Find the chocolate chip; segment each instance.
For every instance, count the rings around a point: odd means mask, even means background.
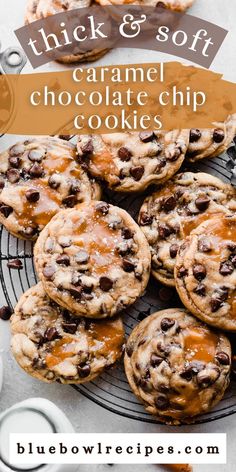
[[[216,368],[209,373],[209,374],[204,370],[200,372],[197,376],[197,381],[200,387],[202,388],[206,388],[210,386],[219,378],[220,372],[218,368]]]
[[[222,307],[223,303],[219,298],[213,298],[210,300],[210,304],[212,313],[215,313],[216,312]]]
[[[201,135],[202,135],[200,130],[198,129],[191,129],[190,132],[190,143],[193,143],[198,141],[201,137]]]
[[[122,228],[121,234],[122,232],[122,237],[127,240],[132,238],[134,234],[132,230],[128,228]]]
[[[236,244],[232,242],[229,242],[227,245],[227,247],[230,251],[231,252],[236,252]]]
[[[2,306],[0,309],[0,319],[1,319],[5,321],[9,320],[13,312],[12,309],[8,306]]]
[[[173,232],[172,228],[169,228],[171,227],[165,224],[159,224],[158,229],[158,234],[160,239],[164,239],[171,235]]]
[[[23,144],[17,144],[13,146],[9,149],[9,155],[12,156],[18,156],[23,154],[25,150],[25,148]]]
[[[8,205],[1,204],[0,208],[0,212],[7,218],[13,211],[13,208]]]
[[[77,325],[78,324],[74,323],[63,322],[62,325],[62,329],[66,332],[71,334],[75,334],[75,333],[77,330]]]
[[[155,403],[156,407],[160,410],[165,410],[169,405],[169,401],[167,396],[163,394],[162,394],[157,397],[156,396]]]
[[[14,168],[10,169],[6,172],[6,176],[9,181],[9,182],[13,184],[18,182],[20,179],[20,172],[16,169],[12,169]]]
[[[124,271],[129,273],[130,272],[134,271],[135,267],[135,263],[130,260],[126,258],[124,258],[122,262],[122,267]]]
[[[11,269],[20,270],[23,268],[23,265],[21,260],[19,259],[14,259],[10,260],[7,264],[7,267]]]
[[[62,203],[64,205],[67,207],[72,208],[76,205],[77,201],[77,196],[72,194],[73,195],[68,195],[67,197],[63,198]]]
[[[119,176],[120,180],[124,180],[128,175],[127,171],[125,170],[127,169],[120,169]]]
[[[148,213],[143,212],[140,214],[139,221],[140,225],[145,226],[147,225],[151,225],[153,220],[153,216],[149,215],[148,214]]]
[[[141,338],[143,339],[140,339],[138,343],[138,347],[139,347],[144,344],[146,343],[147,339],[145,338]]]
[[[69,141],[71,137],[71,135],[59,135],[59,137],[58,135],[59,139],[66,140],[64,141]]]
[[[76,300],[80,301],[82,297],[83,291],[82,285],[78,287],[70,288],[70,293]]]
[[[215,357],[221,365],[230,365],[230,359],[227,353],[220,351],[222,352],[218,352]]]
[[[50,176],[49,180],[48,181],[49,186],[54,189],[56,189],[60,186],[60,182],[57,178],[57,176],[52,176],[54,175]]]
[[[229,291],[229,289],[227,287],[223,286],[221,287],[219,287],[216,292],[216,298],[217,298],[222,301],[226,301],[228,297]]]
[[[162,363],[164,359],[163,358],[159,356],[154,353],[151,356],[150,361],[150,365],[155,368],[156,367],[157,367]]]
[[[230,255],[229,259],[232,263],[235,269],[236,267],[236,254],[231,254],[233,255]]]
[[[39,150],[33,149],[34,150],[30,150],[28,154],[28,159],[32,162],[37,162],[37,163],[41,162],[44,156],[45,156],[45,152],[43,150]]]
[[[202,370],[205,368],[205,364],[202,362],[198,361],[194,361],[188,364],[185,368],[180,374],[181,377],[188,381],[189,381],[195,376]]]
[[[49,265],[45,267],[44,266],[43,273],[44,277],[48,280],[52,280],[55,273],[55,269],[51,266]]]
[[[34,163],[36,164],[33,164],[29,170],[29,174],[31,178],[39,178],[43,176],[44,174],[44,170],[42,166],[41,167],[38,163]]]
[[[133,177],[135,181],[137,181],[141,180],[142,177],[144,173],[144,167],[142,166],[135,166],[130,169],[130,173],[132,177]]]
[[[180,156],[182,151],[181,148],[177,147],[175,147],[175,148],[167,150],[166,154],[166,158],[171,161],[176,161]]]
[[[178,278],[182,278],[188,275],[188,270],[184,267],[182,265],[178,271]]]
[[[105,276],[101,276],[99,281],[99,285],[102,291],[106,292],[112,289],[113,285],[113,281],[109,278]]]
[[[156,5],[157,9],[158,8],[166,9],[167,7],[165,3],[161,1],[158,1]]]
[[[140,140],[145,143],[148,142],[152,141],[153,140],[155,135],[154,134],[153,132],[149,131],[142,131],[144,132],[140,132],[139,135]]]
[[[59,255],[56,260],[57,264],[67,266],[71,265],[70,264],[70,257],[68,255],[64,254],[60,255]]]
[[[80,251],[76,253],[75,258],[76,262],[79,264],[87,263],[89,259],[89,254],[84,250],[80,250]]]
[[[22,161],[21,160],[19,157],[9,157],[9,160],[8,160],[11,167],[17,169],[19,168]]]
[[[33,203],[36,203],[40,198],[40,192],[35,190],[36,189],[30,189],[26,191],[25,196],[26,194],[26,198],[29,202]]]
[[[49,327],[51,328],[47,328],[45,332],[43,338],[45,343],[46,342],[50,342],[56,339],[61,337],[58,332],[56,328],[54,327]]]
[[[79,377],[84,378],[88,377],[90,375],[91,369],[89,365],[86,365],[82,367],[78,366],[78,371]]]
[[[223,142],[224,138],[225,140],[225,135],[223,130],[219,129],[215,129],[213,133],[213,140],[215,143],[219,143]]]
[[[133,353],[134,349],[132,345],[131,344],[127,344],[125,349],[128,356],[129,357],[131,357]]]
[[[0,176],[0,190],[1,190],[5,187],[5,183],[4,178]]]
[[[176,200],[179,200],[184,194],[185,193],[183,188],[178,188],[175,193],[175,196]]]
[[[119,243],[117,247],[116,248],[117,251],[119,255],[123,256],[127,255],[130,251],[130,246],[127,242],[123,241],[124,242]]]
[[[35,357],[32,362],[32,367],[37,369],[45,369],[47,366],[45,360],[42,359],[38,357]]]
[[[201,239],[200,241],[199,239],[198,246],[198,250],[201,252],[206,253],[211,251],[211,245],[210,241],[208,241],[205,239]]]
[[[171,196],[165,199],[161,202],[161,209],[165,211],[165,212],[169,212],[173,210],[176,206],[176,201],[174,196]]]
[[[172,244],[169,249],[170,256],[173,260],[175,258],[178,252],[179,247],[178,244]]]
[[[161,327],[162,331],[166,332],[167,331],[172,327],[175,325],[175,320],[171,319],[166,317],[167,318],[163,318],[161,322]]]
[[[195,200],[195,204],[197,208],[201,211],[205,211],[209,206],[210,202],[210,198],[206,196],[201,196],[203,197],[199,197]]]
[[[86,143],[81,146],[81,150],[83,154],[88,155],[92,154],[94,152],[94,148],[93,144],[92,139],[91,139],[86,142]]]
[[[95,207],[98,212],[105,216],[106,215],[109,213],[109,204],[105,202],[100,202],[95,206],[97,207]]]
[[[132,155],[131,151],[127,148],[125,147],[121,147],[118,151],[118,155],[121,160],[125,162],[130,160],[132,156]]]
[[[220,268],[219,271],[221,275],[226,276],[230,275],[232,274],[234,270],[234,266],[230,260],[223,262],[220,264]]]
[[[159,173],[166,165],[167,164],[166,159],[163,158],[163,159],[160,158],[156,160],[156,166],[154,171],[155,173]],[[158,152],[161,152],[161,146],[158,150]]]
[[[70,187],[70,194],[78,194],[76,193],[80,192],[80,185],[79,181],[76,181],[72,182],[72,183]]]
[[[36,235],[38,231],[37,227],[32,227],[30,226],[24,229],[19,232],[23,237],[27,238],[31,238]]]
[[[195,264],[193,267],[193,274],[196,280],[200,281],[204,279],[206,276],[206,268],[201,264]]]
[[[195,289],[194,288],[194,293],[195,293],[200,296],[204,297],[206,294],[206,286],[204,284],[200,283],[200,285],[199,283]]]
[[[147,379],[143,378],[141,378],[138,382],[138,386],[142,388],[141,389],[147,392],[148,390],[149,392],[149,383]]]

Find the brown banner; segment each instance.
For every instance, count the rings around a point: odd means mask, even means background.
[[[35,68],[50,61],[59,59],[65,56],[72,55],[83,56],[95,50],[102,50],[117,47],[131,48],[132,47],[164,52],[189,60],[204,67],[209,68],[227,34],[225,29],[199,18],[181,13],[173,12],[162,7],[148,7],[126,4],[128,5],[103,7],[96,5],[86,8],[75,9],[49,16],[48,18],[35,21],[15,31],[16,34],[32,65]]]
[[[163,128],[167,129],[193,127],[210,127],[212,122],[224,120],[229,114],[236,112],[236,84],[223,80],[221,75],[195,67],[185,66],[175,62],[163,64],[156,63],[141,65],[115,66],[80,68],[63,72],[0,76],[0,133],[25,134],[40,134],[95,133],[132,130],[159,129]]]

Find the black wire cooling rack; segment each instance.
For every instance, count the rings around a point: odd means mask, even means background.
[[[38,282],[34,267],[32,253],[32,244],[15,238],[8,233],[4,228],[0,228],[0,299],[5,301],[7,305],[14,307],[22,293]],[[74,389],[95,403],[112,412],[124,417],[148,423],[158,424],[157,420],[145,411],[130,389],[123,370],[122,361],[117,367],[106,371],[98,378],[88,384],[72,386]],[[136,324],[150,314],[158,310],[181,305],[177,295],[174,289],[166,288],[151,279],[144,295],[123,314],[127,337]],[[191,170],[207,172],[216,176],[227,182],[234,182],[235,147],[231,146],[226,155],[210,160],[206,160],[196,165],[191,165]],[[232,380],[231,385],[224,398],[214,410],[198,417],[195,423],[199,424],[213,421],[236,413],[236,382]],[[145,195],[139,196],[135,195],[129,196],[112,192],[105,192],[105,197],[112,203],[124,208],[136,219],[140,207]],[[21,259],[23,266],[23,270],[12,270],[7,267],[8,260],[17,258]]]

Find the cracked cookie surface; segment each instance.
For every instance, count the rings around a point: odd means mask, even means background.
[[[217,328],[225,330],[236,331],[236,216],[215,217],[203,223],[195,229],[182,245],[178,254],[176,263],[175,272],[176,287],[180,297],[185,306],[195,315],[204,321]]]
[[[21,239],[35,240],[39,233],[57,212],[64,208],[73,207],[78,203],[92,199],[100,198],[101,193],[98,185],[89,179],[86,173],[76,161],[75,145],[60,139],[49,137],[27,139],[14,145],[0,154],[0,221],[10,233]]]
[[[45,292],[41,282],[23,294],[16,307],[11,319],[12,343],[11,341],[13,355],[20,366],[30,375],[46,382],[58,381],[62,383],[82,383],[90,381],[102,373],[105,368],[111,366],[121,357],[124,340],[124,331],[121,317],[110,320],[95,321],[73,316],[69,311],[60,307],[50,299]]]
[[[157,416],[159,420],[168,424],[178,424],[182,422],[193,422],[195,417],[200,414],[205,413],[220,401],[229,383],[229,379],[231,359],[231,348],[230,343],[224,335],[213,331],[208,327],[183,310],[175,308],[156,312],[142,321],[132,332],[127,342],[124,362],[126,374],[131,388],[136,396],[143,402],[147,411]]]
[[[162,131],[154,132],[130,132],[96,135],[79,135],[77,145],[79,162],[89,171],[92,176],[106,181],[110,188],[117,191],[126,192],[140,191],[145,189],[148,185],[160,183],[164,182],[172,177],[179,169],[184,159],[188,144],[189,136],[189,130],[174,130],[169,132]]]
[[[190,129],[190,140],[189,145],[186,156],[191,162],[194,162],[204,158],[212,158],[218,156],[226,150],[230,145],[234,138],[236,134],[236,114],[234,114],[229,116],[225,122],[221,122],[215,123],[215,127],[211,129]]]
[[[40,235],[35,246],[35,259],[36,269],[48,295],[59,304],[86,317],[103,318],[112,316],[134,302],[143,292],[148,282],[150,271],[150,251],[144,235],[138,226],[126,211],[103,202],[90,202],[92,203],[78,205],[76,209],[62,211],[54,217]]]
[[[215,177],[209,174],[201,173],[184,172],[179,174],[150,196],[146,198],[140,210],[138,222],[148,241],[150,246],[152,258],[152,272],[156,279],[167,285],[174,286],[174,268],[178,251],[181,244],[194,228],[215,214],[232,212],[236,212],[236,192],[234,188]]]

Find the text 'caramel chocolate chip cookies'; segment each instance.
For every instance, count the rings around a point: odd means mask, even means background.
[[[18,143],[0,154],[0,221],[8,231],[17,237],[25,239],[36,239],[37,235],[57,212],[63,208],[72,207],[83,201],[89,201],[93,198],[100,198],[100,189],[98,185],[92,182],[76,160],[75,145],[60,139],[49,137],[40,137]]]
[[[185,306],[195,315],[204,321],[220,329],[227,330],[236,331],[236,217],[219,216],[207,221],[196,228],[186,240],[180,249],[177,259],[175,271],[176,287],[180,297]]]
[[[126,192],[141,191],[151,184],[164,182],[173,176],[179,169],[184,159],[188,144],[189,136],[189,130],[174,130],[169,132],[161,131],[154,132],[150,131],[140,132],[130,132],[96,135],[80,135],[78,139],[78,158],[80,163],[86,166],[91,175],[107,182],[109,187],[117,191]]]
[[[35,246],[35,258],[36,268],[40,279],[43,283],[45,290],[52,299],[62,306],[87,317],[102,318],[112,316],[134,302],[143,292],[148,282],[150,271],[150,251],[144,235],[138,226],[126,211],[103,202],[93,202],[89,204],[78,205],[76,209],[62,211],[56,215],[42,232]]]
[[[53,15],[75,9],[88,7],[92,4],[92,0],[28,0],[25,18],[25,23],[28,24],[34,21],[41,19],[47,18]],[[97,60],[105,54],[109,49],[94,49],[88,50],[84,49],[86,50],[78,53],[72,53],[57,59],[60,62],[64,63],[85,62],[93,61]]]
[[[191,7],[194,2],[194,0],[165,0],[161,1],[153,0],[136,0],[132,1],[128,0],[96,0],[99,4],[104,5],[124,5],[128,4],[132,5],[153,6],[153,7],[157,6],[160,7],[167,8],[174,11],[184,11]]]
[[[152,257],[152,272],[156,279],[167,285],[174,286],[174,269],[177,253],[181,243],[190,233],[193,229],[213,215],[220,213],[234,213],[236,210],[236,190],[231,186],[226,184],[219,179],[209,174],[201,173],[183,172],[185,173],[178,174],[164,186],[145,199],[140,211],[138,222],[146,237],[150,246]]]
[[[234,114],[229,116],[225,122],[215,123],[215,127],[211,129],[190,129],[190,139],[189,146],[187,152],[187,158],[192,162],[208,157],[211,158],[218,156],[226,150],[230,145],[234,138],[236,134],[236,114]]]
[[[205,413],[220,401],[229,383],[229,379],[231,360],[231,349],[230,342],[223,334],[214,332],[183,310],[176,308],[157,312],[143,320],[140,324],[136,326],[127,342],[125,358],[125,370],[130,386],[135,394],[144,404],[147,411],[156,416],[162,421],[168,424],[175,424],[194,421],[194,417],[200,414]]]
[[[107,367],[111,366],[121,357],[124,340],[124,333],[123,324],[120,318],[115,318],[114,320],[90,321],[83,318],[75,317],[69,312],[55,304],[46,294],[41,283],[31,288],[20,299],[11,318],[12,342],[12,351],[17,362],[28,374],[46,382],[60,381],[62,383],[81,383],[90,381],[100,374]]]

